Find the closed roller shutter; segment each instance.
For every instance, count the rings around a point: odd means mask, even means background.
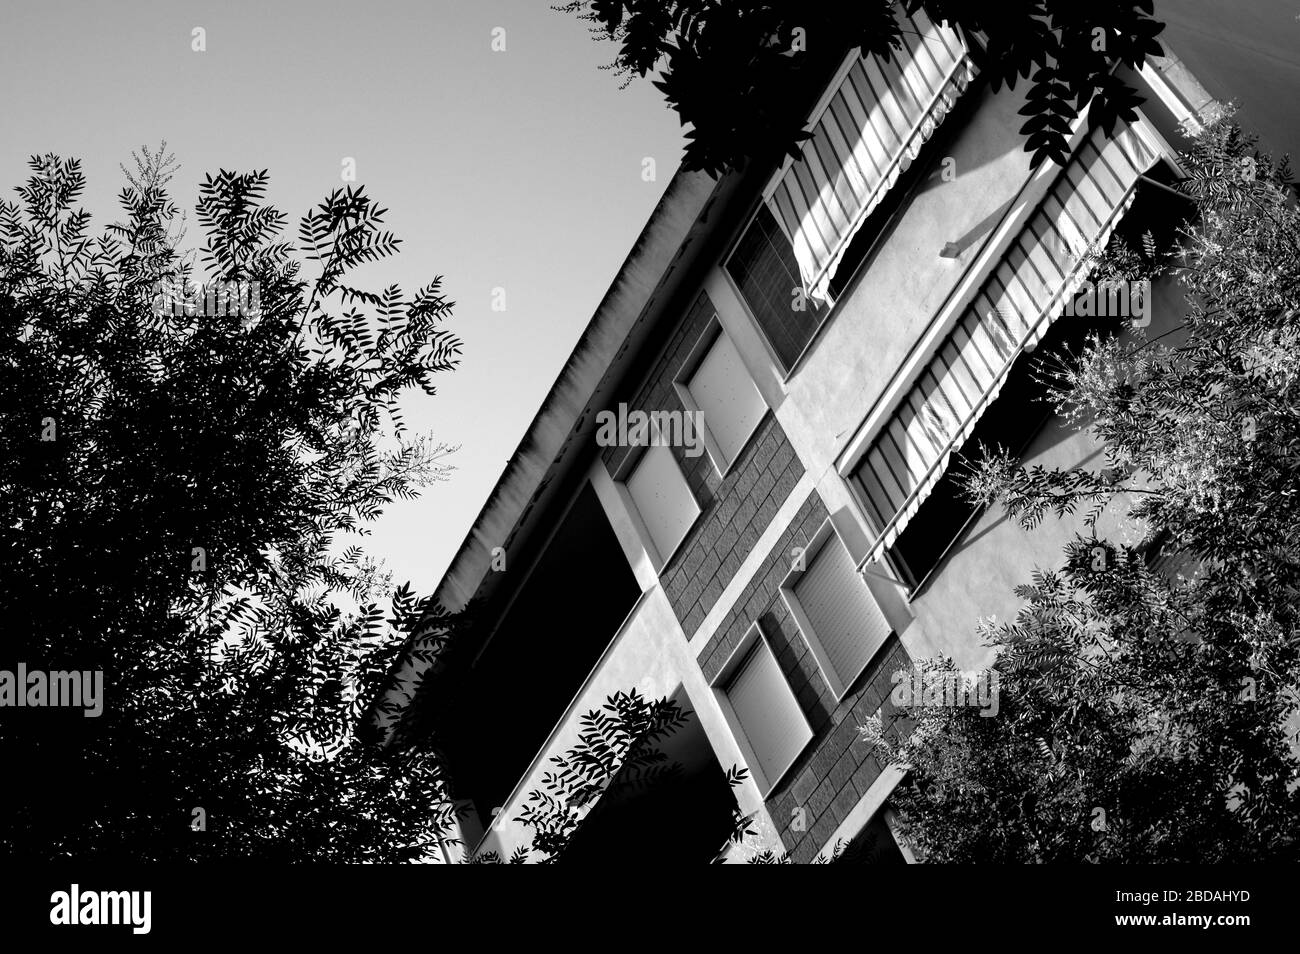
[[[667,560],[682,540],[700,511],[699,507],[670,449],[664,446],[651,446],[643,454],[626,482],[627,489],[656,550],[660,565]]]
[[[724,691],[746,742],[758,764],[756,768],[761,774],[764,788],[770,788],[791,765],[811,738],[811,729],[771,650],[760,636],[739,665]]]
[[[816,555],[808,569],[794,582],[793,593],[811,630],[807,637],[837,698],[845,694],[889,636],[891,628],[838,536],[832,533]]]
[[[734,461],[766,411],[766,406],[761,395],[745,367],[735,346],[725,332],[720,332],[691,377],[688,387],[691,396],[703,415],[704,424],[723,459],[716,462],[721,472]]]

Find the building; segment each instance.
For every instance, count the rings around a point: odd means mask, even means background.
[[[1167,186],[1179,178],[1178,147],[1219,105],[1174,52],[1126,78],[1147,97],[1140,118],[1107,136],[1077,124],[1069,164],[1031,169],[1020,132],[1024,87],[995,94],[979,79],[957,34],[918,15],[907,27],[907,49],[891,63],[850,55],[833,72],[808,117],[812,136],[799,159],[720,178],[678,173],[667,189],[435,593],[450,611],[477,606],[467,665],[456,676],[465,704],[448,726],[466,846],[507,856],[531,840],[517,816],[550,769],[578,741],[584,715],[621,690],[674,699],[694,715],[664,746],[682,772],[672,781],[584,804],[593,821],[573,848],[591,858],[632,850],[707,862],[724,846],[734,804],[756,817],[756,837],[726,849],[731,861],[764,846],[806,863],[842,844],[866,847],[877,860],[906,861],[887,807],[900,773],[875,762],[857,730],[869,717],[906,718],[889,698],[896,678],[917,660],[945,654],[966,670],[988,665],[976,622],[1015,615],[1014,589],[1037,566],[1053,566],[1078,524],[1051,521],[1032,534],[960,498],[953,463],[983,442],[1015,449],[1027,463],[1083,467],[1100,455],[1090,436],[1049,415],[1033,361],[1095,329],[1096,311],[1156,334],[1176,324],[1181,302],[1170,282],[1094,295],[1091,309],[1074,304],[1090,287],[1083,252],[1117,232],[1167,228],[1183,201]],[[411,660],[394,675],[393,700],[428,663]],[[724,773],[735,765],[748,770],[743,783],[729,787]],[[439,692],[436,664],[425,685]]]

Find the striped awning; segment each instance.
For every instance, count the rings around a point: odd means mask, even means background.
[[[1034,347],[1086,279],[1092,265],[1090,250],[1102,248],[1132,201],[1137,180],[1156,162],[1159,152],[1144,127],[1121,125],[1110,138],[1097,131],[1086,138],[955,326],[882,426],[853,473],[879,535],[862,565],[874,562],[896,539],[947,468],[951,454],[963,445],[986,407],[995,399],[1011,366],[1021,353]]]
[[[825,300],[827,285],[856,231],[916,156],[975,73],[962,39],[949,27],[936,25],[921,11],[910,17],[895,9],[904,46],[890,57],[851,55],[834,92],[810,121],[811,138],[804,141],[799,159],[790,158],[765,191],[765,201],[793,244],[805,289],[814,298]]]

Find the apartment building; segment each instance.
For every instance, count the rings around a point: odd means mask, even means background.
[[[901,774],[875,760],[857,729],[874,714],[890,725],[908,715],[890,700],[896,674],[939,654],[973,670],[991,662],[976,623],[1015,615],[1014,589],[1038,566],[1054,566],[1078,524],[1053,520],[1031,533],[962,499],[955,475],[978,445],[999,445],[1045,466],[1088,466],[1101,456],[1088,434],[1050,415],[1038,362],[1096,329],[1157,334],[1178,323],[1181,302],[1171,281],[1094,298],[1100,307],[1075,307],[1089,280],[1086,251],[1121,233],[1168,229],[1184,210],[1168,185],[1179,178],[1178,147],[1218,105],[1174,53],[1125,78],[1147,97],[1139,118],[1105,135],[1079,120],[1067,165],[1030,168],[1019,131],[1024,90],[991,92],[956,33],[917,14],[905,27],[906,48],[890,62],[847,55],[811,104],[808,139],[797,159],[720,178],[682,173],[673,178],[435,593],[450,612],[476,607],[466,665],[425,679],[424,693],[455,677],[463,707],[439,730],[465,811],[458,836],[470,851],[508,855],[531,840],[517,816],[582,730],[582,717],[621,690],[674,699],[693,715],[663,746],[680,771],[671,782],[593,801],[571,849],[577,859],[667,855],[706,863],[725,847],[733,805],[755,816],[756,836],[724,849],[733,862],[766,847],[804,864],[843,845],[878,862],[910,860],[890,818],[889,797]],[[407,704],[404,688],[429,662],[411,660],[395,674],[391,698]],[[730,768],[745,768],[744,782],[728,785]]]

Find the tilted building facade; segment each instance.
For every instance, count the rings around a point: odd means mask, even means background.
[[[919,15],[905,25],[906,47],[890,61],[846,55],[813,105],[800,158],[719,178],[680,172],[672,181],[436,592],[447,610],[477,607],[468,664],[456,673],[465,707],[448,727],[464,848],[506,856],[531,841],[518,816],[549,770],[579,740],[583,716],[620,691],[677,700],[693,717],[663,748],[682,770],[671,783],[587,803],[592,820],[575,846],[585,858],[620,849],[706,861],[723,850],[732,861],[765,847],[805,863],[842,845],[864,846],[875,860],[906,860],[887,806],[900,771],[878,764],[857,728],[877,713],[888,724],[907,715],[889,699],[896,678],[917,660],[945,654],[966,670],[989,665],[976,624],[1015,615],[1015,590],[1037,566],[1054,566],[1078,523],[1052,520],[1032,533],[962,498],[954,466],[981,444],[1006,447],[1027,463],[1086,468],[1101,458],[1091,435],[1052,416],[1034,362],[1097,331],[1156,334],[1178,325],[1182,305],[1172,281],[1112,296],[1100,317],[1073,303],[1089,278],[1088,254],[1115,234],[1165,228],[1178,217],[1178,150],[1218,106],[1173,51],[1125,78],[1146,96],[1139,119],[1105,134],[1077,121],[1068,164],[1031,168],[1020,131],[1024,89],[989,91],[956,33]],[[755,837],[725,847],[732,801],[755,818]],[[396,699],[419,666],[395,673]],[[734,765],[748,777],[731,787],[724,775]]]

